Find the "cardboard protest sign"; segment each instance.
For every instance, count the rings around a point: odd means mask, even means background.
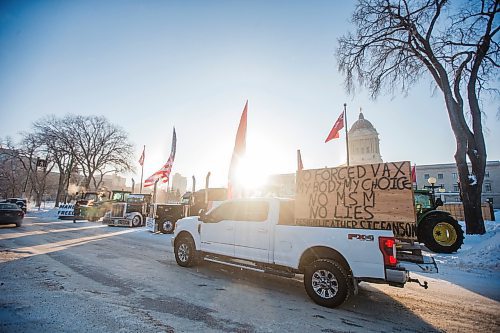
[[[302,170],[297,173],[297,189],[295,207],[295,218],[294,225],[306,226],[380,230],[385,229],[392,229],[396,237],[411,239],[416,239],[416,218],[411,177],[410,162],[387,162],[389,163],[372,164],[319,169]]]

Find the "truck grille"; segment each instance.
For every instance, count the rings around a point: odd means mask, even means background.
[[[125,215],[126,208],[126,204],[124,203],[115,203],[112,205],[111,212],[111,217],[124,217]]]

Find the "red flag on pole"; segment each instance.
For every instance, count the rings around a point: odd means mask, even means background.
[[[176,151],[176,133],[174,127],[173,134],[171,153],[168,160],[164,166],[159,170],[149,177],[144,181],[144,187],[152,186],[158,180],[163,183],[168,182],[170,173],[172,168],[175,157]]]
[[[145,153],[145,147],[144,145],[143,151],[141,155],[139,160],[139,164],[142,166],[144,165]]]
[[[247,100],[243,111],[240,120],[236,136],[235,144],[233,152],[230,166],[229,170],[228,185],[228,200],[239,195],[234,192],[234,188],[235,174],[238,163],[245,153],[246,149],[246,138],[247,122],[247,118],[248,100]]]
[[[414,185],[416,182],[416,165],[415,163],[411,170],[411,180]]]
[[[299,171],[303,170],[303,166],[300,150],[299,148],[297,151],[297,170]]]
[[[325,141],[325,143],[333,139],[339,138],[339,132],[344,126],[344,112],[342,112],[335,123],[328,136]]]

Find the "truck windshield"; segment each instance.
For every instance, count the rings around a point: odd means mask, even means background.
[[[126,201],[127,198],[129,193],[119,192],[115,193],[113,193],[112,200],[117,201],[123,202]]]
[[[130,203],[141,203],[145,202],[145,198],[143,196],[133,195],[129,195],[127,199],[127,202]]]

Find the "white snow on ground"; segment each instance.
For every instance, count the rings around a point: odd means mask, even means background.
[[[457,253],[449,254],[431,254],[435,259],[439,270],[439,274],[422,274],[422,279],[442,279],[461,286],[469,290],[490,298],[500,301],[500,210],[495,210],[495,221],[485,221],[486,233],[483,235],[465,235],[464,243]],[[53,203],[47,202],[39,208],[28,205],[28,213],[26,217],[37,217],[45,220],[49,220],[57,219],[57,209]],[[465,222],[459,221],[464,231],[465,231]]]

